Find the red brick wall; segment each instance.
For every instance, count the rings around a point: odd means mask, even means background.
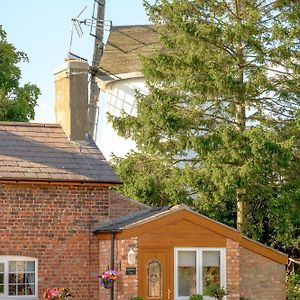
[[[126,267],[133,267],[137,268],[138,251],[137,246],[137,241],[135,237],[131,239],[121,240],[115,240],[115,269],[118,274],[118,279],[114,285],[114,299],[119,300],[129,300],[133,297],[137,296],[138,284],[138,273],[135,275],[126,275]],[[102,240],[99,242],[100,260],[100,273],[105,271],[107,267],[111,268],[111,241],[106,240]],[[136,254],[136,265],[129,265],[127,261],[128,259],[127,254],[128,256],[129,247],[134,245],[134,250]],[[99,299],[104,300],[110,300],[110,289],[106,289],[101,286],[100,291]]]
[[[92,233],[94,226],[100,221],[119,214],[126,214],[130,211],[141,209],[142,206],[134,202],[127,203],[126,198],[112,199],[110,191],[104,187],[77,185],[61,185],[47,184],[43,185],[23,184],[0,184],[0,255],[13,255],[34,257],[38,259],[39,297],[47,287],[67,287],[77,300],[90,300],[99,299],[99,284],[98,280],[99,268],[99,242]],[[109,206],[114,204],[118,209]]]
[[[124,211],[136,211],[138,205],[138,209],[142,209],[149,208],[149,206],[147,206],[141,203],[137,203],[137,202],[118,193],[114,191],[110,191],[109,214],[110,218],[116,218],[120,216],[124,215]],[[122,205],[119,204],[122,203]]]
[[[285,266],[281,264],[275,262],[263,256],[261,256],[253,252],[241,247],[240,252],[240,262],[241,260],[240,269],[240,286],[241,296],[242,296],[250,300],[285,300]]]
[[[99,273],[100,275],[109,268],[111,268],[111,241],[109,240],[103,240],[99,241]],[[106,289],[102,286],[100,286],[99,295],[99,299],[107,300],[110,299],[110,290]],[[116,267],[115,269],[118,271]]]
[[[228,295],[227,300],[239,300],[240,298],[240,286],[239,288],[240,282],[239,274],[240,270],[240,253],[239,242],[234,241],[227,238],[226,243],[226,276],[227,288],[230,293],[230,295]]]
[[[138,257],[137,238],[131,238],[133,239],[121,240],[117,241],[117,259],[120,269],[120,279],[118,283],[117,288],[118,292],[117,297],[118,300],[128,300],[133,297],[137,296],[138,288],[138,271],[137,265]],[[128,265],[128,252],[131,245],[136,255],[136,261],[135,265]],[[137,272],[136,275],[126,275],[126,267],[133,267],[137,268]]]

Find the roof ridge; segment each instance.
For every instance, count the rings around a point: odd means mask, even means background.
[[[113,31],[119,29],[127,28],[142,27],[154,27],[154,24],[149,23],[147,24],[139,24],[131,25],[133,24],[129,25],[114,25],[112,26],[112,30],[110,31]]]
[[[27,122],[23,122],[5,121],[0,121],[0,125],[3,126],[10,126],[27,127],[29,126],[34,127],[41,127],[56,128],[60,128],[62,127],[58,124],[54,123],[41,123]]]

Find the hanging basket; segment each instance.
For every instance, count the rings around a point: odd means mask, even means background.
[[[104,288],[109,289],[111,289],[113,285],[114,281],[110,279],[101,279],[102,283],[104,287]]]

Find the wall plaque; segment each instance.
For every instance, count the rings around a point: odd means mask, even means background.
[[[136,275],[136,268],[126,268],[126,275]]]

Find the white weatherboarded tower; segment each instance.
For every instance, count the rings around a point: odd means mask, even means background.
[[[119,116],[122,110],[131,115],[135,115],[136,111],[135,90],[139,90],[145,93],[147,92],[143,75],[140,71],[141,67],[139,56],[141,54],[147,56],[153,53],[155,47],[160,48],[160,40],[152,25],[133,25],[131,26],[117,26],[112,28],[100,63],[100,73],[98,70],[97,83],[101,90],[106,92],[105,104],[100,116],[99,127],[100,131],[99,138],[97,143],[107,159],[110,159],[112,153],[118,156],[123,156],[131,150],[135,148],[135,144],[132,140],[121,138],[112,127],[112,125],[108,122],[106,114],[109,113],[115,116]]]

